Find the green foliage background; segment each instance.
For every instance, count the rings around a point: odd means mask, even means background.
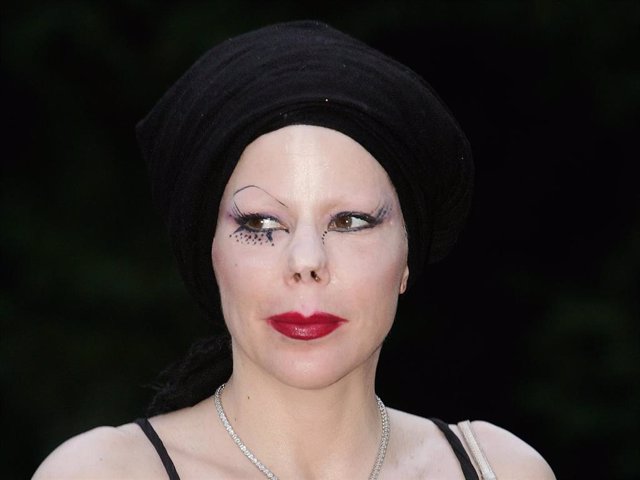
[[[463,1],[416,2],[184,1],[40,1],[4,2],[1,23],[1,69],[4,146],[0,184],[0,362],[3,478],[27,478],[47,453],[66,438],[97,425],[126,423],[144,412],[155,373],[185,350],[192,340],[210,331],[179,282],[164,229],[151,204],[145,169],[136,149],[133,127],[172,82],[207,48],[226,38],[272,22],[304,18],[320,18],[402,60],[427,78],[450,106],[470,137],[478,168],[476,202],[468,228],[456,252],[442,265],[435,267],[403,300],[395,329],[384,350],[378,387],[387,404],[423,415],[449,419],[484,418],[510,429],[541,450],[560,478],[637,479],[640,390],[639,290],[640,230],[637,142],[640,107],[640,10],[637,2]]]

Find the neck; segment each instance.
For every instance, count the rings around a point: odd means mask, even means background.
[[[381,421],[374,390],[375,371],[379,354],[378,349],[367,362],[337,381],[315,388],[299,388],[268,375],[234,353],[234,372],[222,394],[222,403],[230,423],[248,448],[277,475],[284,478],[366,478],[374,464],[381,436]]]

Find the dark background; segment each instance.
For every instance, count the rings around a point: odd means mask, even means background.
[[[126,423],[144,412],[154,375],[209,329],[185,292],[176,271],[162,222],[152,209],[145,167],[136,148],[133,127],[165,90],[206,49],[225,38],[272,22],[304,18],[322,19],[401,60],[423,75],[448,103],[471,140],[477,166],[477,188],[470,222],[456,250],[442,265],[434,266],[403,300],[395,328],[383,352],[377,389],[387,405],[454,422],[466,418],[489,420],[518,434],[544,454],[560,478],[637,479],[640,390],[640,277],[640,197],[637,176],[640,100],[640,2],[548,1],[522,2],[409,2],[193,1],[171,2],[93,0],[58,2],[4,2],[1,21],[2,173],[0,184],[0,362],[3,478],[27,478],[50,450],[64,439],[97,425]]]

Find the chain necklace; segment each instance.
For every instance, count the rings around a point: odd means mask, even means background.
[[[225,386],[224,382],[216,391],[214,397],[215,406],[219,417],[225,429],[242,452],[264,475],[267,478],[271,480],[278,480],[278,477],[265,466],[245,445],[233,429],[227,418],[221,403],[221,394]],[[379,411],[381,419],[382,433],[375,463],[371,472],[368,478],[370,480],[377,480],[384,461],[388,444],[390,433],[390,428],[386,408],[380,398],[376,396]]]

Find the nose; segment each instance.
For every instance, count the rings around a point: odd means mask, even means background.
[[[287,254],[288,254],[287,264],[287,282],[291,284],[327,284],[331,278],[327,264],[327,257],[322,238],[315,228],[309,227],[302,227],[295,230],[291,239]]]

